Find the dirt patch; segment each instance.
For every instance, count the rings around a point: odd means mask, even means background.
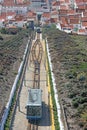
[[[7,33],[5,37],[5,35],[3,36],[2,34],[3,40],[4,41],[0,41],[0,113],[3,107],[4,106],[5,106],[8,100],[11,89],[15,78],[17,74],[20,63],[21,63],[25,48],[28,40],[28,36],[30,35],[30,31],[26,30],[21,30],[20,32],[15,35],[11,36],[13,35],[7,35]]]
[[[46,32],[49,47],[53,66],[53,71],[55,75],[56,82],[59,95],[60,103],[61,104],[62,104],[65,111],[66,118],[69,130],[86,130],[87,128],[87,61],[87,43],[86,45],[87,40],[86,36],[75,36],[69,35],[65,33],[52,28],[48,29],[46,28],[45,34]]]

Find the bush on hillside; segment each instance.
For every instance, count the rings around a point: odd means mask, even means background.
[[[4,37],[0,36],[0,40],[3,40],[3,38]]]

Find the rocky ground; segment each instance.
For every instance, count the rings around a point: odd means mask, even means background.
[[[18,34],[13,35],[5,34],[0,34],[0,36],[4,39],[0,39],[0,114],[3,108],[6,104],[8,100],[11,89],[16,75],[21,61],[22,61],[22,59],[26,45],[29,37],[28,36],[30,35],[30,31],[28,30],[22,30],[17,33]]]
[[[67,121],[68,130],[87,130],[87,38],[86,36],[82,36],[74,35],[67,34],[58,30],[53,27],[47,28],[47,26],[44,30],[45,37],[47,37],[48,43],[50,49],[51,57],[53,65],[53,71],[55,75],[56,82],[59,95],[60,103],[62,105],[65,112],[66,121]]]

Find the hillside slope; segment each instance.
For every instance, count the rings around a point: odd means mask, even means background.
[[[0,36],[4,39],[2,40],[1,38],[0,43],[0,113],[3,107],[4,106],[5,106],[8,100],[11,89],[15,78],[17,74],[17,73],[20,63],[22,60],[25,48],[29,37],[28,36],[30,35],[30,31],[28,30],[20,30],[17,34],[13,35],[7,34],[0,34]]]
[[[49,47],[51,55],[51,58],[53,66],[53,71],[55,75],[56,82],[59,95],[60,104],[63,105],[64,110],[65,112],[67,123],[69,130],[87,130],[87,38],[86,36],[70,35],[53,28],[46,28],[45,27],[44,32],[45,37],[47,37]]]

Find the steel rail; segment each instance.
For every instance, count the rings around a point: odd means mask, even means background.
[[[42,45],[40,41],[40,39],[37,39],[36,40],[33,46],[32,47],[32,57],[34,65],[34,77],[33,88],[40,88],[40,65],[42,58],[43,48],[42,50]],[[37,44],[39,48],[37,49],[39,49],[38,52],[38,56],[36,56],[36,50]],[[38,37],[38,38],[40,37],[39,36],[37,33]]]
[[[40,66],[42,58],[43,50],[42,45],[40,41],[40,36],[41,35],[37,34],[37,38],[35,42],[32,47],[31,51],[32,55],[32,59],[34,66],[34,74],[33,87],[34,89],[38,88],[39,90],[40,86]],[[28,122],[28,126],[27,130],[38,130],[38,122],[36,121],[32,121],[34,122]],[[38,45],[38,57],[36,54],[36,48]]]
[[[34,121],[32,122],[28,122],[28,125],[27,130],[38,130],[38,122]]]

